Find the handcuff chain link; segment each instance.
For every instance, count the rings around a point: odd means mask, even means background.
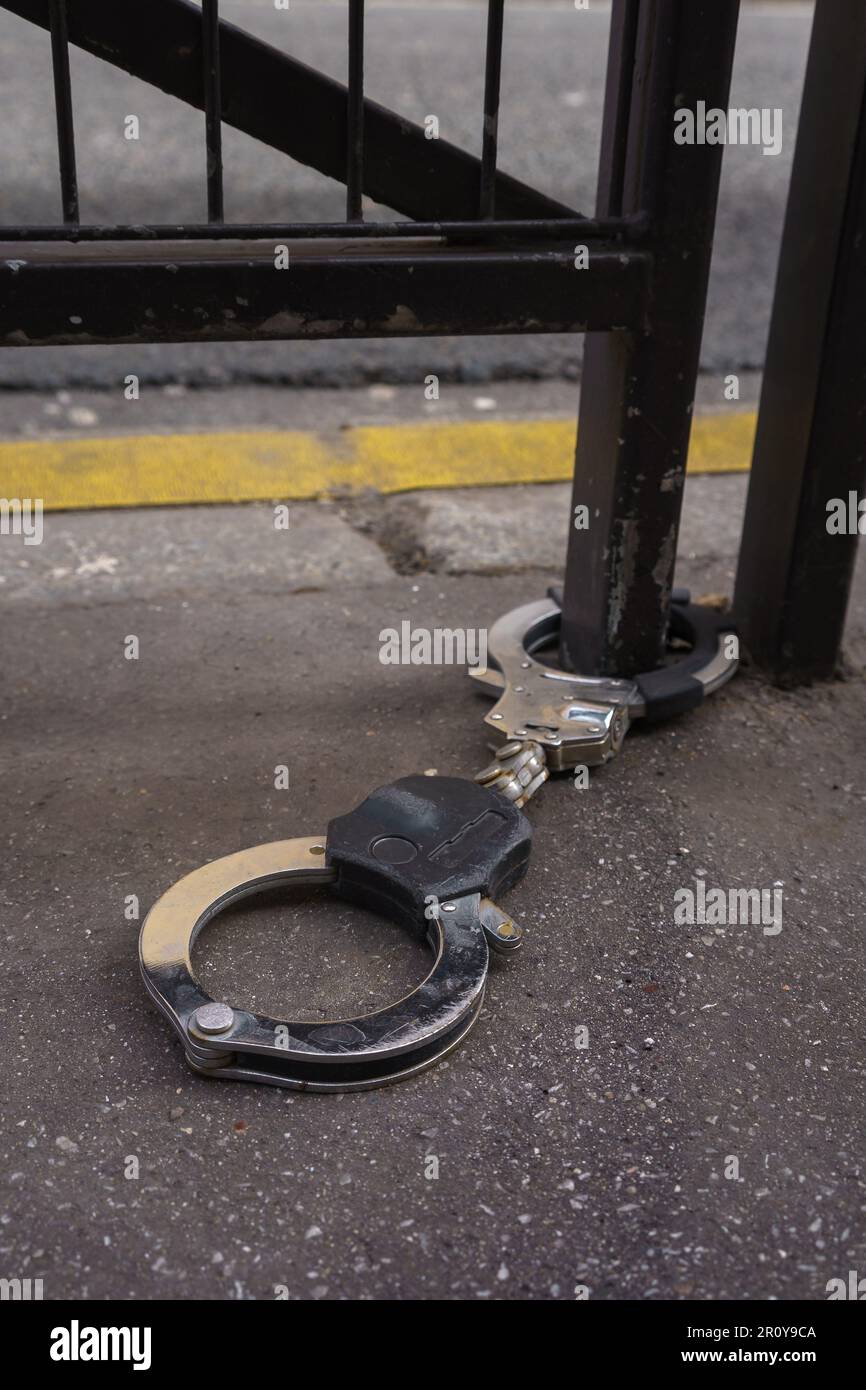
[[[528,739],[523,741],[511,740],[495,751],[494,761],[475,775],[474,780],[481,785],[495,789],[521,809],[549,778],[544,747],[540,743]]]

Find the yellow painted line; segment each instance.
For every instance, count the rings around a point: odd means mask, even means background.
[[[575,434],[575,420],[489,421],[356,426],[332,434],[298,430],[0,442],[0,497],[42,498],[46,510],[59,510],[310,498],[369,489],[384,493],[423,489],[566,481],[572,474]],[[690,473],[740,472],[749,469],[756,419],[754,412],[727,412],[695,417],[688,467]]]

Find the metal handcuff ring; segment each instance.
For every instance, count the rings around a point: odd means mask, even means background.
[[[326,838],[301,838],[266,844],[208,863],[174,884],[154,905],[143,924],[138,950],[146,988],[182,1039],[190,1066],[201,1074],[318,1091],[365,1089],[414,1075],[442,1058],[465,1036],[477,1018],[483,1000],[490,948],[506,953],[520,947],[521,932],[488,895],[488,891],[505,891],[526,871],[531,831],[524,816],[497,794],[460,779],[410,777],[375,792],[351,814],[332,821]],[[433,968],[421,984],[397,1003],[363,1016],[329,1022],[277,1020],[211,999],[196,978],[191,961],[192,944],[203,927],[230,904],[276,885],[319,884],[347,901],[360,901],[427,938],[434,952]]]
[[[670,636],[690,649],[671,663],[630,679],[581,676],[538,661],[536,652],[558,642],[562,612],[554,589],[547,599],[527,604],[504,615],[490,629],[487,652],[491,665],[486,669],[470,669],[469,673],[488,694],[499,697],[484,721],[499,738],[521,743],[533,742],[543,749],[547,768],[558,772],[582,764],[593,766],[606,762],[619,751],[631,722],[639,717],[654,723],[694,708],[734,675],[739,661],[726,640],[736,631],[729,616],[690,602],[689,592],[681,589],[673,592],[670,610]]]

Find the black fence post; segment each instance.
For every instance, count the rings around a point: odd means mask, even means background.
[[[654,261],[648,318],[643,331],[587,335],[572,507],[586,509],[587,526],[571,525],[563,601],[562,656],[566,668],[588,674],[631,675],[658,665],[664,649],[689,435],[693,408],[723,146],[675,142],[675,111],[705,102],[707,108],[727,109],[740,0],[614,0],[597,213],[647,214]],[[572,523],[585,517],[573,511]]]
[[[736,587],[735,606],[742,635],[753,659],[778,679],[793,683],[832,676],[838,659],[857,544],[857,492],[866,489],[866,6],[841,0],[817,1],[778,275]],[[843,505],[842,533],[828,530],[834,499]]]

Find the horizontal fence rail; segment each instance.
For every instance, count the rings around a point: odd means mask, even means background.
[[[646,241],[646,221],[641,217],[479,222],[467,221],[340,223],[227,224],[97,225],[58,226],[53,224],[16,227],[0,227],[0,241],[61,241],[73,244],[89,241],[201,240],[294,238],[299,239],[333,238],[350,239],[401,238],[407,240],[422,237],[452,242],[516,242],[543,240],[554,242],[573,239],[624,239],[636,246]]]
[[[29,245],[25,260],[0,260],[0,344],[15,346],[85,342],[185,341],[446,335],[458,331],[466,333],[576,332],[594,328],[638,328],[643,323],[648,299],[649,257],[601,243],[593,253],[594,274],[576,273],[570,256],[552,251],[484,251],[417,245],[410,249],[397,241],[344,254],[310,241],[290,251],[290,270],[276,272],[272,250],[257,258],[231,250],[226,258],[143,259],[121,245],[111,257],[98,243],[99,257],[64,259],[57,248],[47,247],[44,259]]]

